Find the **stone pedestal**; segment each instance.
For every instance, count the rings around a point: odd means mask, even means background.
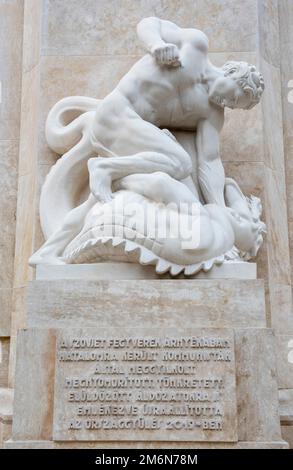
[[[168,448],[286,448],[287,444],[281,438],[274,334],[266,325],[263,281],[257,280],[203,279],[183,280],[112,280],[44,279],[31,282],[28,298],[28,328],[18,334],[14,414],[12,440],[5,443],[7,448]],[[104,378],[114,380],[110,384],[111,400],[105,404],[105,397],[79,398],[83,392],[102,392],[107,385]],[[126,376],[132,380],[143,377],[147,382],[142,386],[117,384],[117,379],[125,380]],[[117,392],[125,390],[129,395],[130,399],[117,398]],[[128,424],[143,418],[145,424]],[[105,428],[99,427],[102,419],[108,423]],[[151,392],[156,394],[154,409]],[[84,359],[87,354],[93,354],[92,359]],[[150,371],[150,365],[158,369]],[[159,392],[167,394],[163,399]]]
[[[113,272],[116,280],[161,279],[175,279],[169,273],[158,275],[155,270],[154,266],[142,265],[134,263],[124,262],[103,262],[96,264],[79,264],[51,266],[49,265],[39,265],[36,269],[36,280],[63,280],[67,279],[100,280],[113,280]],[[246,280],[251,279],[256,279],[257,275],[257,270],[256,263],[248,262],[229,261],[219,265],[214,265],[213,268],[207,271],[202,270],[187,279],[240,279]],[[182,273],[175,278],[178,279],[186,279]]]

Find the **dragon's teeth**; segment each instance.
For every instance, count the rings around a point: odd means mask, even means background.
[[[149,264],[153,262],[157,259],[156,255],[155,255],[150,251],[146,249],[142,249],[141,251],[140,258],[139,262],[142,264]]]
[[[178,265],[172,265],[170,271],[171,275],[175,276],[179,274],[183,269],[185,267]]]
[[[114,238],[113,237],[112,242],[113,247],[119,246],[122,242],[123,243],[124,240],[120,238]]]
[[[202,267],[201,263],[197,263],[199,264],[188,265],[190,266],[185,267],[184,274],[187,275],[191,275],[196,274],[199,270],[200,272],[201,267]]]
[[[210,270],[213,266],[214,262],[213,258],[212,260],[208,260],[208,261],[204,263],[204,267],[203,268],[205,272]]]
[[[128,253],[133,251],[138,248],[137,247],[137,246],[134,242],[130,241],[126,241],[125,249],[125,253],[126,252]]]
[[[156,271],[158,274],[162,274],[167,272],[171,266],[170,263],[162,259],[159,259],[159,260],[156,267]]]
[[[225,260],[225,255],[222,255],[216,259],[216,264],[218,264],[218,265],[223,263]]]

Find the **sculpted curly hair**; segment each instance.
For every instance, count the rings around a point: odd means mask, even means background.
[[[251,103],[247,109],[250,109],[259,103],[260,99],[265,87],[264,84],[264,80],[262,74],[257,71],[255,66],[242,61],[239,62],[235,61],[228,61],[222,68],[224,72],[224,76],[235,80],[237,84],[241,87],[244,92],[250,96]]]

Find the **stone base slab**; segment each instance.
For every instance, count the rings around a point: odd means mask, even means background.
[[[170,274],[158,275],[153,266],[143,266],[135,263],[119,262],[100,262],[102,263],[84,264],[58,265],[39,265],[36,269],[36,280],[74,279],[111,280],[127,280],[150,279],[170,279],[174,278]],[[188,277],[188,279],[256,279],[256,263],[244,262],[226,262],[221,265],[215,265],[213,268],[206,272],[203,270],[192,276]],[[184,275],[180,274],[176,279],[186,279]]]
[[[263,280],[205,280],[201,279],[193,280],[143,280],[131,281],[123,280],[103,281],[95,280],[61,279],[59,280],[41,280],[33,281],[30,285],[28,295],[28,312],[27,317],[28,327],[41,328],[85,327],[108,326],[124,327],[125,325],[159,327],[180,325],[183,318],[186,325],[192,325],[196,327],[266,327],[264,288]]]

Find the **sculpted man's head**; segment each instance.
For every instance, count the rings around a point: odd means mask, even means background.
[[[258,103],[264,90],[264,82],[263,77],[256,69],[253,65],[243,62],[229,61],[222,68],[223,73],[215,80],[210,90],[209,97],[212,102],[224,108],[226,106],[230,108],[250,109]]]

